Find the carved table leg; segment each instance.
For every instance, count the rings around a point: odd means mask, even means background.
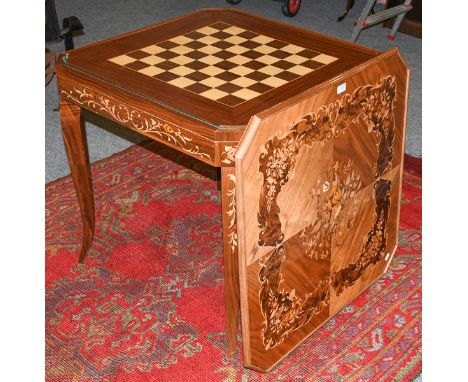
[[[83,233],[81,251],[78,262],[83,262],[91,245],[94,234],[95,224],[95,208],[91,174],[84,122],[82,116],[81,107],[62,99],[60,105],[60,116],[61,120],[62,134],[67,154],[70,169],[81,214],[83,229]]]
[[[239,297],[238,253],[237,242],[236,209],[235,190],[235,167],[221,167],[221,174],[222,207],[223,225],[224,261],[225,283],[226,317],[227,345],[227,359],[233,359],[235,355],[238,323],[239,307],[240,302]]]

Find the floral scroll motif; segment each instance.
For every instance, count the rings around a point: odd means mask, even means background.
[[[359,87],[352,95],[347,94],[339,101],[323,107],[316,113],[309,114],[293,126],[284,137],[273,136],[265,144],[265,150],[259,155],[259,170],[263,175],[263,184],[260,191],[258,221],[260,230],[258,244],[262,246],[272,246],[276,247],[265,260],[261,262],[258,275],[260,283],[259,301],[264,319],[263,342],[266,350],[282,343],[290,332],[303,326],[328,305],[330,286],[339,295],[359,279],[367,267],[381,260],[386,248],[386,224],[389,214],[391,181],[380,177],[390,168],[393,157],[394,119],[393,115],[396,92],[395,77],[382,77],[378,84]],[[378,158],[374,167],[375,186],[375,221],[362,247],[358,261],[319,281],[315,290],[301,297],[296,295],[295,289],[287,290],[279,288],[283,277],[280,269],[287,257],[277,201],[277,196],[294,171],[297,156],[302,148],[316,142],[330,141],[346,130],[351,123],[358,123],[367,127],[369,133],[376,134],[380,140],[377,146]],[[354,170],[352,160],[335,162],[324,178],[319,180],[309,196],[315,203],[317,218],[300,232],[305,256],[318,260],[330,258],[332,236],[340,245],[342,224],[341,212],[361,186],[360,174]],[[350,206],[346,224],[352,226],[357,213],[355,206]]]
[[[305,146],[309,146],[314,143],[328,141],[338,136],[347,129],[351,122],[360,122],[367,126],[368,131],[380,135],[380,141],[378,149],[379,155],[376,165],[376,176],[381,176],[391,163],[393,156],[393,104],[396,91],[394,77],[389,76],[381,79],[379,85],[369,85],[358,88],[352,95],[346,94],[341,100],[323,107],[316,113],[309,114],[293,126],[289,133],[282,137],[273,136],[265,144],[264,150],[259,156],[259,170],[263,175],[263,183],[260,194],[259,201],[258,222],[260,229],[258,244],[262,246],[273,246],[281,243],[284,237],[279,218],[279,207],[277,203],[277,197],[282,188],[288,181],[294,170],[298,153]]]
[[[320,312],[329,305],[329,280],[325,279],[321,281],[313,292],[307,294],[302,298],[296,295],[294,289],[288,291],[284,289],[280,289],[280,285],[283,280],[281,272],[281,267],[287,256],[284,243],[275,248],[271,255],[261,265],[259,273],[259,279],[261,283],[260,296],[261,309],[265,318],[265,326],[262,332],[263,342],[266,350],[274,347],[282,343],[286,337],[288,333],[301,327],[311,320],[312,317]]]
[[[346,162],[342,162],[336,161],[323,181],[319,179],[317,183],[317,187],[313,189],[309,196],[315,203],[315,209],[317,212],[317,218],[303,229],[300,234],[303,241],[303,245],[307,256],[316,260],[322,260],[331,257],[332,236],[339,246],[343,235],[343,225],[352,226],[357,214],[357,209],[353,205],[348,213],[346,222],[343,221],[343,211],[348,202],[353,202],[353,197],[361,187],[362,183],[359,175],[354,168],[351,159]]]
[[[125,124],[131,124],[132,127],[143,133],[150,133],[164,141],[181,148],[185,152],[199,158],[211,160],[211,156],[207,153],[202,152],[199,146],[193,143],[191,138],[186,136],[177,126],[151,114],[119,102],[109,97],[97,93],[90,89],[85,88],[79,89],[74,86],[73,90],[62,90],[61,95],[74,102],[84,106],[95,112],[106,113],[116,121]]]
[[[221,153],[221,163],[223,163],[227,165],[232,165],[235,161],[235,160],[234,156],[238,146],[236,145],[237,146],[224,145],[223,150]]]
[[[234,174],[229,174],[228,177],[230,187],[229,188],[226,194],[228,202],[228,208],[226,212],[229,218],[228,232],[228,237],[229,237],[228,241],[231,247],[231,251],[234,252],[237,248],[237,236],[236,213],[236,187],[235,189],[236,182],[236,178]]]

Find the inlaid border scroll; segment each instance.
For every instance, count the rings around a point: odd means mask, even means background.
[[[390,168],[393,158],[394,122],[394,112],[396,92],[395,76],[386,76],[381,78],[378,84],[358,87],[352,94],[346,94],[339,100],[327,106],[323,106],[318,112],[307,115],[292,127],[290,131],[282,137],[273,136],[265,142],[265,150],[259,155],[259,170],[264,177],[259,197],[258,224],[260,229],[258,240],[259,246],[271,246],[275,248],[265,260],[261,261],[258,276],[260,283],[259,300],[264,322],[262,338],[266,350],[281,344],[290,332],[303,326],[328,305],[330,285],[339,296],[344,289],[353,285],[371,264],[376,264],[384,255],[386,248],[386,227],[390,204],[391,181],[380,177]],[[283,277],[281,271],[282,265],[287,258],[287,251],[283,242],[284,236],[277,197],[292,175],[298,155],[302,148],[317,142],[330,141],[344,132],[353,123],[359,123],[367,127],[368,132],[377,136],[379,140],[377,148],[378,157],[374,167],[374,197],[375,203],[373,224],[362,247],[358,261],[349,265],[319,282],[315,290],[303,296],[296,295],[295,290],[279,289]],[[334,207],[345,202],[343,196],[357,190],[360,180],[357,174],[350,183],[337,181],[336,175],[344,166],[348,166],[347,173],[353,171],[353,164],[351,160],[347,163],[334,163],[335,171],[331,171],[334,175],[324,184],[333,185],[333,189],[323,188],[328,197],[321,199],[321,204],[316,207],[324,213],[324,222],[329,223],[323,231],[312,229],[312,223],[301,231],[306,256],[320,258],[329,256],[329,241],[334,228],[340,223],[338,219],[331,225],[331,213]],[[320,246],[321,252],[315,254],[319,246],[314,244],[314,240],[322,240],[325,244]],[[309,232],[314,231],[320,234],[310,240]]]

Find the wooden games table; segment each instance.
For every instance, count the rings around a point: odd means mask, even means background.
[[[56,69],[61,100],[61,120],[63,136],[82,217],[83,235],[80,262],[84,261],[93,239],[95,220],[93,190],[82,111],[87,109],[213,166],[221,167],[221,177],[228,353],[232,358],[236,348],[237,322],[240,310],[245,366],[262,371],[270,369],[309,335],[339,311],[385,272],[397,246],[404,138],[409,72],[396,49],[382,53],[357,45],[235,10],[206,9],[74,50],[60,56]]]

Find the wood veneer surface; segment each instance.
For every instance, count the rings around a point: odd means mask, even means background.
[[[357,71],[295,100],[263,113],[248,126],[235,157],[237,182],[239,257],[240,283],[244,352],[244,361],[247,366],[258,370],[267,371],[384,273],[397,245],[403,147],[406,119],[408,71],[397,50],[383,54]],[[337,95],[337,86],[346,82],[346,92]]]

